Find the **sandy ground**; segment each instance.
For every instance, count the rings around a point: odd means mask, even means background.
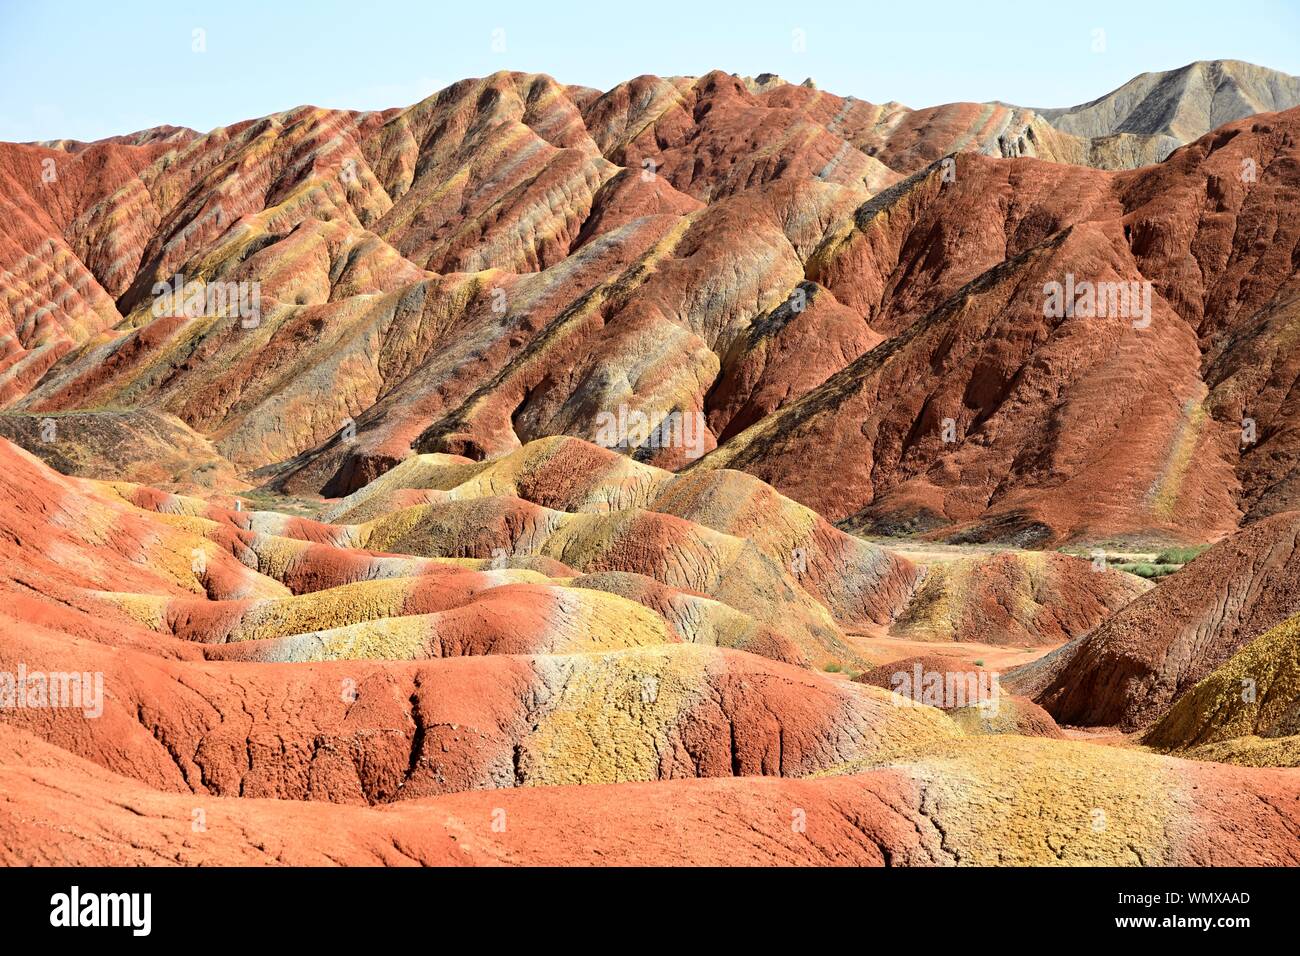
[[[954,545],[928,541],[917,538],[899,538],[860,536],[865,540],[904,556],[918,564],[927,564],[951,561],[974,556],[986,555],[1019,550],[996,544],[982,545]]]
[[[924,655],[951,657],[964,663],[977,664],[990,670],[1005,671],[1043,656],[1061,645],[1030,648],[1007,647],[971,642],[947,642],[921,641],[890,637],[883,628],[878,630],[866,630],[851,632],[847,635],[855,649],[874,665],[881,665],[913,656]]]
[[[995,544],[981,545],[955,545],[929,541],[919,538],[897,538],[874,536],[859,536],[866,540],[900,554],[919,564],[938,563],[957,560],[966,557],[1022,550]],[[1162,546],[1142,547],[1123,546],[1111,544],[1097,544],[1096,548],[1105,552],[1110,564],[1127,563],[1154,562]],[[1085,559],[1091,559],[1093,546],[1072,545],[1059,549],[1064,553]],[[1040,551],[1029,551],[1025,553],[1043,553]]]

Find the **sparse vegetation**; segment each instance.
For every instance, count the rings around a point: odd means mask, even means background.
[[[236,495],[243,501],[245,510],[260,511],[274,511],[285,514],[312,519],[317,519],[325,506],[324,500],[297,496],[286,496],[260,488],[255,488]]]
[[[1175,572],[1179,566],[1167,565],[1159,565],[1148,562],[1129,562],[1115,565],[1114,569],[1149,579],[1156,579]]]
[[[1164,565],[1182,565],[1189,562],[1207,549],[1209,545],[1196,545],[1192,546],[1167,548],[1156,555],[1156,563]]]
[[[1087,560],[1093,559],[1098,551],[1105,553],[1106,567],[1152,580],[1156,580],[1174,573],[1210,547],[1206,544],[1168,547],[1158,550],[1146,550],[1131,544],[1125,546],[1112,543],[1081,549],[1061,549],[1066,553]]]

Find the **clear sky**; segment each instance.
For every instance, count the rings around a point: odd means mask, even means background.
[[[1142,72],[1173,68],[1198,59],[1233,58],[1300,75],[1300,0],[1090,0],[1086,3],[919,0],[816,2],[624,0],[579,3],[566,0],[464,0],[460,2],[356,0],[293,3],[282,0],[148,3],[126,0],[0,0],[0,140],[104,137],[164,123],[207,129],[303,104],[363,109],[408,105],[456,80],[504,69],[545,72],[562,81],[604,88],[640,74],[700,74],[714,68],[744,74],[773,72],[797,82],[811,75],[821,88],[875,102],[897,100],[914,107],[953,101],[998,99],[1026,106],[1066,106],[1096,98]]]

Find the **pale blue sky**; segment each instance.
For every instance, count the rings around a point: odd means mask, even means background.
[[[166,123],[206,129],[302,104],[365,109],[408,105],[458,79],[506,69],[546,72],[563,81],[605,88],[642,73],[699,74],[714,68],[745,74],[774,72],[797,82],[810,74],[823,89],[876,102],[895,100],[917,107],[958,100],[1001,100],[1029,106],[1068,106],[1100,96],[1140,72],[1173,68],[1197,59],[1234,58],[1300,75],[1300,0],[1182,0],[1178,2],[947,2],[943,0],[824,2],[596,2],[481,0],[472,3],[354,0],[301,3],[235,0],[220,3],[0,0],[0,140],[101,137]],[[193,30],[205,29],[206,52],[194,52]],[[504,30],[504,52],[493,50],[493,30]],[[1105,32],[1105,50],[1094,53],[1094,30]],[[794,30],[803,30],[807,49],[795,51]]]

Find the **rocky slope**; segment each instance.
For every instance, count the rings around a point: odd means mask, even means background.
[[[1300,513],[1288,512],[1270,517],[1214,546],[1162,584],[1142,595],[1092,631],[1014,676],[1012,685],[1031,693],[1059,722],[1080,725],[1118,726],[1130,731],[1151,724],[1201,680],[1267,631],[1300,611],[1300,564],[1296,552]]]
[[[0,846],[7,862],[435,863],[646,862],[974,864],[978,863],[1289,863],[1298,782],[1266,770],[1235,770],[1064,741],[1055,725],[1029,702],[1007,696],[1001,708],[902,706],[889,690],[818,674],[781,658],[800,651],[789,623],[808,605],[847,615],[864,611],[796,578],[776,587],[784,623],[760,628],[765,586],[726,593],[736,606],[632,572],[576,571],[590,545],[577,543],[554,556],[420,557],[360,550],[359,529],[421,507],[392,500],[414,490],[445,503],[497,501],[510,491],[581,509],[603,488],[746,533],[760,552],[806,512],[775,497],[757,514],[734,491],[717,496],[602,449],[587,452],[591,463],[639,474],[639,482],[613,481],[597,467],[570,467],[584,452],[568,439],[569,458],[552,441],[490,464],[432,456],[411,460],[335,509],[342,515],[395,507],[367,524],[330,524],[268,512],[243,512],[138,485],[61,477],[30,455],[0,441],[5,600],[0,671],[99,675],[106,690],[96,708],[27,706],[0,710]],[[632,840],[614,839],[603,808],[641,805],[690,810],[691,827],[664,831],[644,815]],[[97,821],[94,842],[55,839],[72,817]],[[555,820],[585,813],[580,841],[555,842]],[[809,542],[846,539],[810,513],[802,521]],[[865,561],[907,572],[908,564],[863,544]],[[409,533],[421,519],[400,518],[397,543],[438,541]],[[572,517],[610,515],[608,500],[596,510],[555,511]],[[199,808],[205,825],[182,834]],[[1279,812],[1257,815],[1260,800]]]
[[[1288,772],[1242,769],[1161,758],[1068,742],[995,737],[965,753],[939,755],[910,765],[814,779],[740,778],[471,791],[377,807],[328,805],[320,802],[183,796],[146,788],[6,727],[0,729],[0,853],[7,864],[118,865],[897,865],[1296,865],[1296,783]],[[75,836],[89,826],[98,834],[94,841]]]
[[[1050,146],[1052,132],[1008,107],[953,105],[928,112],[873,105],[769,78],[760,83],[715,72],[699,78],[639,77],[602,94],[565,87],[547,77],[506,73],[456,84],[410,108],[362,114],[305,107],[201,135],[169,129],[88,145],[2,147],[3,199],[15,213],[0,288],[8,304],[0,387],[11,408],[34,415],[102,408],[170,414],[210,441],[237,473],[294,493],[348,494],[417,450],[492,457],[552,434],[597,439],[601,415],[694,426],[688,441],[642,442],[634,455],[661,468],[744,469],[847,527],[1032,545],[1122,535],[1206,540],[1289,504],[1297,444],[1290,428],[1286,330],[1293,307],[1294,218],[1278,214],[1295,196],[1296,119],[1291,112],[1234,122],[1154,166],[1120,174],[1084,168],[1085,153]],[[1047,316],[1045,287],[1072,278],[1139,290],[1104,316]],[[1223,84],[1250,91],[1205,115],[1286,103],[1286,85],[1222,67]],[[817,458],[849,465],[852,481],[829,481]],[[1084,502],[1074,489],[1103,488]]]
[[[411,107],[364,113],[305,107],[203,133],[168,126],[95,143],[0,144],[0,665],[0,856],[6,863],[576,863],[1280,865],[1300,863],[1294,672],[1300,443],[1295,406],[1300,112],[1285,79],[1214,63],[1135,83],[1088,107],[1057,113],[992,104],[876,105],[765,76],[637,77],[602,93],[519,72],[461,81]],[[1158,585],[1050,548],[1220,542]],[[899,689],[899,671],[1002,684],[997,707]],[[1073,727],[1145,732],[1101,745]],[[982,664],[1001,661],[1040,658],[1006,676]]]
[[[1300,766],[1300,654],[1297,649],[1300,621],[1293,617],[1247,644],[1184,695],[1145,736],[1146,743],[1163,749],[1189,752],[1204,759],[1265,766]]]
[[[1169,144],[1167,151],[1203,136],[1222,125],[1259,113],[1273,112],[1300,106],[1300,78],[1236,60],[1198,61],[1174,70],[1139,75],[1112,92],[1088,103],[1061,109],[1037,109],[1038,113],[1064,133],[1093,139],[1121,134],[1160,137]]]

